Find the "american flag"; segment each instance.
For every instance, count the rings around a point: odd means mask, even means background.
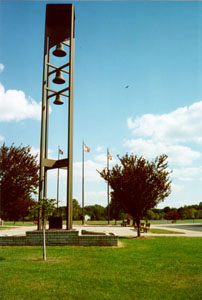
[[[60,148],[59,150],[59,154],[63,155],[63,152]]]
[[[90,152],[90,148],[88,147],[84,144],[84,151],[86,152]]]

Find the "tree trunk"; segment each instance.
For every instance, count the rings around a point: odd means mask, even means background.
[[[140,220],[136,220],[137,226],[137,236],[140,237],[141,236],[140,231]]]
[[[46,261],[46,237],[45,233],[46,227],[46,222],[43,218],[43,260]]]

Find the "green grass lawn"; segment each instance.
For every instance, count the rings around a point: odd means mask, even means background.
[[[174,237],[151,237],[153,238],[131,239],[121,239],[122,247],[117,248],[103,247],[93,247],[51,246],[47,247],[47,262],[43,262],[42,257],[42,247],[0,247],[0,267],[1,271],[0,282],[0,300],[36,300],[40,299],[47,300],[61,299],[66,300],[148,300],[192,299],[197,300],[201,299],[202,291],[202,261],[201,256],[202,242],[202,238]]]
[[[14,227],[6,226],[0,226],[0,230],[4,230],[11,229]]]
[[[185,234],[182,232],[176,231],[163,229],[155,228],[150,228],[148,232],[160,234]]]
[[[35,226],[34,222],[30,221],[24,221],[26,222],[19,221],[13,222],[15,221],[5,221],[2,223],[6,226]]]

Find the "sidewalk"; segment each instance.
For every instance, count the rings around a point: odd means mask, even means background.
[[[32,231],[37,229],[37,226],[15,226],[15,229],[14,226],[9,226],[11,227],[10,229],[0,230],[0,236],[21,236],[26,234],[26,231]]]
[[[185,233],[183,234],[167,234],[145,233],[141,233],[142,236],[177,236],[186,237],[184,236],[191,237],[202,237],[202,224],[200,223],[196,223],[192,224],[190,223],[187,223],[183,224],[152,224],[151,227],[153,229],[159,229],[170,230]],[[109,225],[100,226],[98,225],[83,225],[85,226],[77,225],[73,225],[73,229],[78,230],[80,234],[82,229],[89,231],[96,232],[113,233],[119,236],[137,236],[137,232],[135,231],[133,227],[125,227]],[[28,231],[32,231],[37,229],[37,227],[35,226],[21,226],[13,228],[10,229],[0,230],[0,236],[18,236],[25,235],[27,230]]]
[[[167,234],[161,233],[163,234],[155,233],[141,233],[141,236],[177,236],[198,237],[202,237],[202,224],[190,224],[186,223],[188,224],[165,224],[166,225],[160,224],[161,225],[156,224],[152,224],[151,227],[153,229],[159,229],[170,230],[178,232],[182,232],[184,234]],[[136,229],[135,231],[133,227],[125,227],[109,225],[101,226],[96,226],[86,225],[82,226],[76,225],[74,227],[75,229],[80,231],[84,229],[88,231],[98,232],[113,233],[119,236],[137,236],[137,234]],[[195,225],[196,230],[192,230]],[[178,227],[181,225],[183,225],[183,228]],[[189,228],[190,225],[192,229]]]

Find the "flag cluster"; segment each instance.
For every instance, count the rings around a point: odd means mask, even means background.
[[[86,145],[85,146],[85,143],[83,147],[85,148],[83,148],[84,152],[90,152],[90,148]],[[111,161],[112,159],[112,157],[110,153],[108,151],[108,157]]]

